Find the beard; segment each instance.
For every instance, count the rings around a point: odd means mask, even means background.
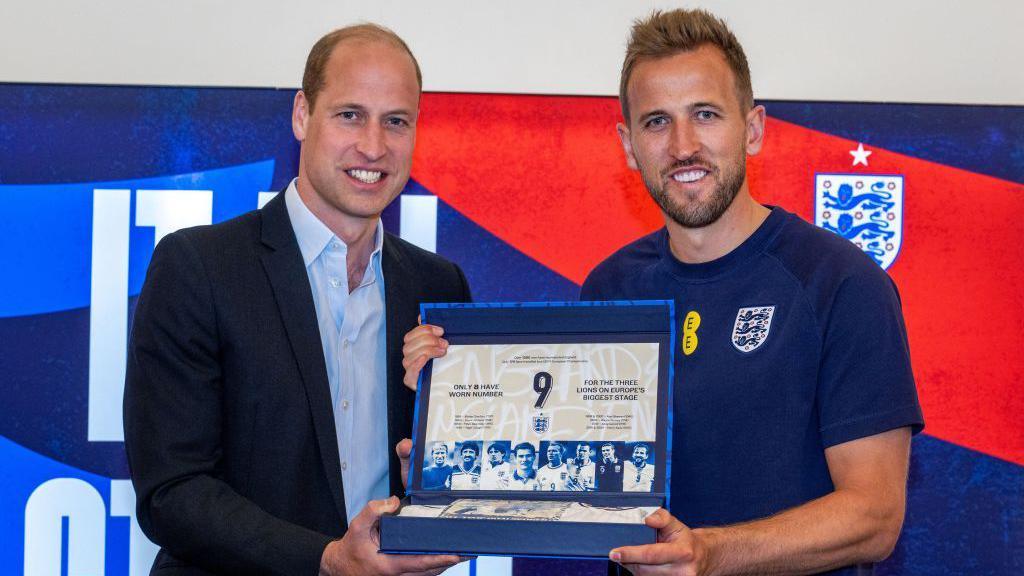
[[[745,180],[745,154],[736,162],[730,164],[724,171],[716,165],[705,160],[697,153],[686,160],[676,162],[667,170],[657,175],[657,180],[648,177],[646,171],[642,171],[644,181],[649,193],[664,213],[681,226],[685,228],[701,228],[716,222],[732,204]],[[704,178],[714,178],[717,182],[710,199],[704,202],[692,201],[682,204],[676,201],[667,190],[668,174],[692,166],[705,166],[714,169]]]

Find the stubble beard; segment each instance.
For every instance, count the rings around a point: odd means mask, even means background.
[[[682,168],[695,165],[715,166],[697,156],[676,163],[668,170],[657,176],[661,180],[654,182],[644,175],[645,184],[651,196],[663,212],[683,228],[701,228],[715,223],[727,210],[735,199],[745,180],[745,155],[723,172],[719,167],[713,167],[713,172],[705,177],[720,177],[711,197],[707,202],[691,201],[682,206],[667,191],[667,175]]]

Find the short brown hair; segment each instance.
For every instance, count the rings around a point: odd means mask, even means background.
[[[629,109],[627,91],[629,81],[635,67],[641,61],[666,57],[695,50],[703,45],[712,45],[721,50],[735,77],[736,87],[741,106],[748,108],[753,107],[753,95],[748,63],[741,45],[723,20],[704,10],[698,9],[690,10],[678,9],[666,12],[655,11],[645,19],[634,21],[627,47],[620,78],[620,102],[625,122],[629,123]]]
[[[316,97],[326,82],[324,71],[331,55],[339,43],[349,40],[357,40],[379,42],[389,44],[406,52],[412,60],[415,70],[418,85],[422,91],[422,76],[418,62],[406,43],[396,34],[388,28],[373,23],[365,23],[341,28],[333,31],[320,38],[311,49],[306,61],[302,83],[302,89],[309,104],[311,114],[315,104]]]

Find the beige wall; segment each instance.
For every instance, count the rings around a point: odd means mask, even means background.
[[[613,95],[616,91],[618,68],[629,22],[656,6],[669,7],[680,3],[615,0],[519,0],[515,2],[474,0],[303,0],[171,0],[36,0],[32,2],[5,0],[0,19],[0,81],[33,82],[286,87],[298,86],[305,54],[314,40],[330,28],[361,20],[374,20],[392,27],[407,39],[422,62],[428,91],[515,92]],[[695,3],[726,17],[742,40],[750,57],[757,97],[775,99],[1024,104],[1024,36],[1019,29],[1024,20],[1024,2],[1017,0],[862,0],[856,1],[812,0],[719,0]]]

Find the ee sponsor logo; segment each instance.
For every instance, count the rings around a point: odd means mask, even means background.
[[[701,318],[698,312],[691,310],[686,315],[683,322],[682,346],[683,354],[689,356],[697,349],[698,343],[697,331],[700,325]]]

